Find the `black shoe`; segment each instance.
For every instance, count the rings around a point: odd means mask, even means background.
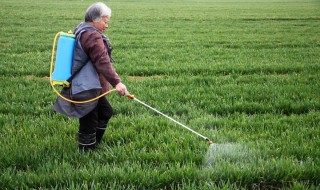
[[[79,146],[79,150],[87,151],[90,150],[94,150],[96,147],[96,133],[90,134],[84,134],[78,133],[78,140]]]

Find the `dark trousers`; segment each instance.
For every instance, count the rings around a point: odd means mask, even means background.
[[[89,149],[93,149],[97,146],[95,145],[100,143],[103,135],[107,126],[108,121],[112,117],[113,111],[112,107],[104,96],[98,100],[98,103],[96,107],[96,108],[89,113],[83,117],[79,119],[79,123],[80,123],[78,136],[79,148],[85,150]]]

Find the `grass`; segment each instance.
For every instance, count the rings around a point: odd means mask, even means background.
[[[57,32],[72,30],[82,20],[85,10],[93,1],[13,1],[4,0],[1,4],[0,73],[1,92],[0,97],[0,189],[242,189],[318,189],[320,172],[319,129],[320,120],[319,83],[320,66],[319,62],[320,42],[319,34],[320,8],[318,1],[261,0],[221,1],[195,0],[177,1],[111,1],[106,3],[114,10],[107,34],[110,38],[114,49],[115,68],[132,94],[142,101],[209,137],[218,145],[238,144],[245,145],[249,154],[238,158],[236,154],[222,158],[214,165],[206,165],[207,160],[219,154],[210,152],[211,148],[200,138],[131,100],[114,94],[108,97],[115,110],[115,116],[111,121],[102,144],[97,151],[81,155],[77,150],[77,133],[78,121],[53,112],[52,105],[56,97],[48,81],[51,50],[54,36]]]

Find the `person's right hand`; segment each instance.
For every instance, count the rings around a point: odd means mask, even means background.
[[[129,94],[127,90],[125,85],[124,84],[120,82],[120,83],[117,84],[115,88],[116,88],[116,92],[117,91],[119,95],[123,96],[127,94]]]

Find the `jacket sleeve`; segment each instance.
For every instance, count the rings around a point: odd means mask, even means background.
[[[90,31],[90,30],[83,33],[80,40],[82,47],[86,54],[88,55],[92,62],[95,67],[98,74],[101,75],[114,87],[119,83],[121,82],[121,80],[112,65],[109,57],[107,53],[107,50],[100,33],[99,33],[95,31]]]

